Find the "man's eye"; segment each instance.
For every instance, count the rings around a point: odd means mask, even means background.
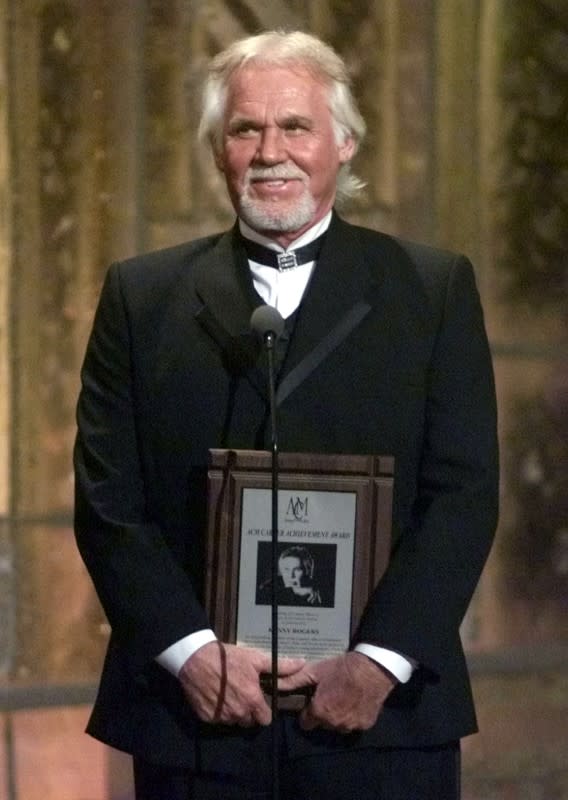
[[[257,134],[258,130],[255,126],[249,123],[242,123],[232,128],[231,133],[236,136],[243,137],[249,137],[253,136]]]
[[[294,134],[301,134],[306,132],[310,130],[310,126],[305,122],[301,120],[291,120],[286,122],[284,126],[285,133]]]

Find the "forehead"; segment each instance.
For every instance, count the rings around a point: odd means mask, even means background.
[[[292,566],[301,564],[301,559],[297,556],[293,555],[289,555],[287,556],[281,556],[280,560],[283,565],[288,566]]]
[[[227,114],[242,113],[271,109],[284,111],[288,109],[292,111],[298,107],[320,111],[328,107],[328,89],[324,82],[305,67],[283,67],[250,64],[240,68],[231,76],[228,87]]]

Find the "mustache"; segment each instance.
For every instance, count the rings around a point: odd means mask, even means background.
[[[282,164],[263,167],[249,167],[246,174],[246,179],[249,183],[255,180],[284,179],[294,179],[307,180],[308,176],[303,170],[294,165]]]

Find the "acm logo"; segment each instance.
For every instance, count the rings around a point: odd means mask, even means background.
[[[308,511],[308,497],[292,496],[291,494],[286,508],[285,519],[288,522],[309,522]]]

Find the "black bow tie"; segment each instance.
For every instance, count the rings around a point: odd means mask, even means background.
[[[284,252],[277,252],[247,238],[243,236],[243,241],[247,256],[251,260],[257,263],[275,268],[281,271],[285,271],[309,262],[315,261],[319,255],[325,236],[325,232],[312,242],[302,247]]]

